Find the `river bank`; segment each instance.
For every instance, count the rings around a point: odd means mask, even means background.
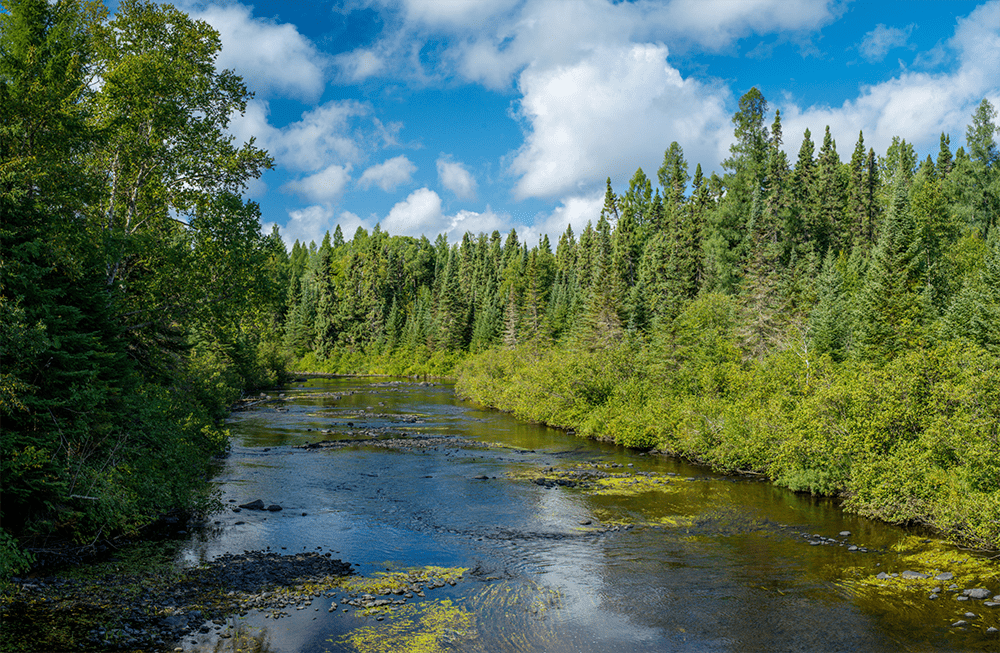
[[[835,363],[827,357],[812,358],[790,349],[757,361],[744,361],[714,340],[710,329],[698,343],[624,341],[595,352],[566,346],[546,347],[531,343],[513,348],[495,349],[470,357],[457,368],[457,391],[464,397],[515,416],[631,447],[677,456],[723,472],[760,474],[779,486],[815,495],[839,497],[848,511],[890,523],[928,525],[955,543],[988,551],[1000,550],[1000,367],[994,357],[977,348],[947,347],[908,353],[884,364]]]

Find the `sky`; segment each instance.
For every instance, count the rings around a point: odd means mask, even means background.
[[[654,182],[666,148],[677,140],[690,166],[718,172],[733,140],[732,118],[741,95],[756,85],[769,102],[769,124],[776,108],[782,112],[785,148],[794,162],[806,127],[818,145],[828,124],[842,160],[849,159],[861,129],[866,145],[883,154],[894,135],[908,140],[923,155],[936,154],[941,132],[950,135],[953,150],[963,143],[971,115],[984,97],[1000,109],[1000,1],[688,0],[382,0],[215,2],[182,0],[175,5],[218,29],[223,46],[216,65],[240,73],[254,96],[243,115],[234,115],[229,128],[240,143],[252,137],[275,158],[275,167],[249,185],[246,196],[260,204],[265,233],[277,224],[286,243],[316,241],[339,224],[348,240],[360,225],[370,231],[377,223],[390,234],[435,237],[443,232],[454,243],[466,232],[516,231],[532,245],[545,233],[554,241],[570,224],[578,235],[588,220],[598,220],[607,177],[619,193],[640,166]]]

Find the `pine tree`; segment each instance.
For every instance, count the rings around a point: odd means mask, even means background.
[[[940,144],[936,164],[936,168],[941,179],[945,178],[950,172],[952,167],[953,159],[950,147],[950,136],[942,132],[940,138]]]

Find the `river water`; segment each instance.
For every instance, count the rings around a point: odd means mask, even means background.
[[[748,478],[727,477],[678,461],[579,438],[459,400],[450,385],[347,378],[300,381],[284,389],[284,402],[232,415],[232,450],[217,478],[225,510],[212,518],[214,525],[192,535],[183,553],[184,562],[195,563],[246,550],[321,551],[354,564],[358,575],[429,566],[466,569],[460,581],[409,600],[405,610],[386,613],[381,621],[356,610],[299,609],[277,620],[252,611],[240,623],[267,651],[296,653],[357,650],[572,651],[864,651],[1000,650],[1000,642],[985,631],[1000,624],[1000,608],[955,599],[957,590],[982,586],[1000,595],[1000,583],[974,554],[945,547],[925,535],[844,514],[834,502],[797,494]],[[879,582],[875,575],[908,570],[932,575],[950,570],[958,583],[894,578]],[[380,448],[374,441],[403,434],[415,438],[443,438],[430,447]],[[202,639],[182,642],[188,650],[230,650],[235,640]],[[258,499],[283,506],[282,512],[232,511],[230,507]],[[347,446],[306,449],[300,445],[334,440],[352,440]],[[581,473],[594,472],[584,486],[572,486]],[[940,600],[928,599],[934,587],[942,587]]]

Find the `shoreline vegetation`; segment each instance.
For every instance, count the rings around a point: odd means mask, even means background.
[[[817,156],[808,130],[794,166],[783,151],[780,111],[766,127],[767,101],[751,88],[733,118],[736,141],[720,175],[690,174],[680,145],[672,142],[657,173],[658,189],[640,168],[621,195],[608,182],[603,210],[578,236],[569,226],[554,249],[545,235],[533,248],[516,234],[465,234],[459,244],[359,230],[347,241],[338,226],[320,245],[295,243],[291,249],[283,346],[295,369],[335,373],[455,376],[463,396],[521,417],[642,449],[654,449],[727,471],[757,474],[790,489],[841,498],[845,509],[892,523],[927,525],[962,545],[1000,550],[1000,156],[995,143],[996,109],[985,99],[971,118],[964,146],[954,150],[942,133],[938,155],[921,160],[911,144],[897,137],[882,156],[858,139],[849,163],[841,161],[828,128]]]
[[[946,133],[935,156],[920,154],[901,136],[878,154],[859,132],[852,153],[842,161],[829,127],[815,144],[808,129],[794,162],[783,149],[782,118],[755,87],[743,96],[733,117],[734,142],[718,173],[689,168],[680,143],[670,143],[654,176],[639,170],[617,193],[608,178],[603,208],[578,234],[569,225],[553,246],[548,235],[528,244],[515,232],[413,238],[359,227],[349,240],[338,225],[321,240],[285,247],[277,227],[263,236],[259,206],[242,198],[245,187],[274,163],[266,151],[228,136],[229,117],[245,110],[250,94],[237,74],[214,67],[221,45],[217,31],[170,5],[124,0],[112,17],[100,1],[9,0],[0,20],[0,342],[0,518],[0,580],[32,566],[31,549],[62,541],[84,546],[138,531],[163,515],[207,508],[210,461],[227,447],[224,416],[247,389],[274,386],[287,369],[458,378],[458,391],[485,405],[633,447],[663,451],[726,470],[758,473],[787,488],[842,497],[848,509],[892,523],[925,523],[964,544],[1000,550],[1000,157],[996,109],[985,98],[970,118],[964,144],[954,149]]]

